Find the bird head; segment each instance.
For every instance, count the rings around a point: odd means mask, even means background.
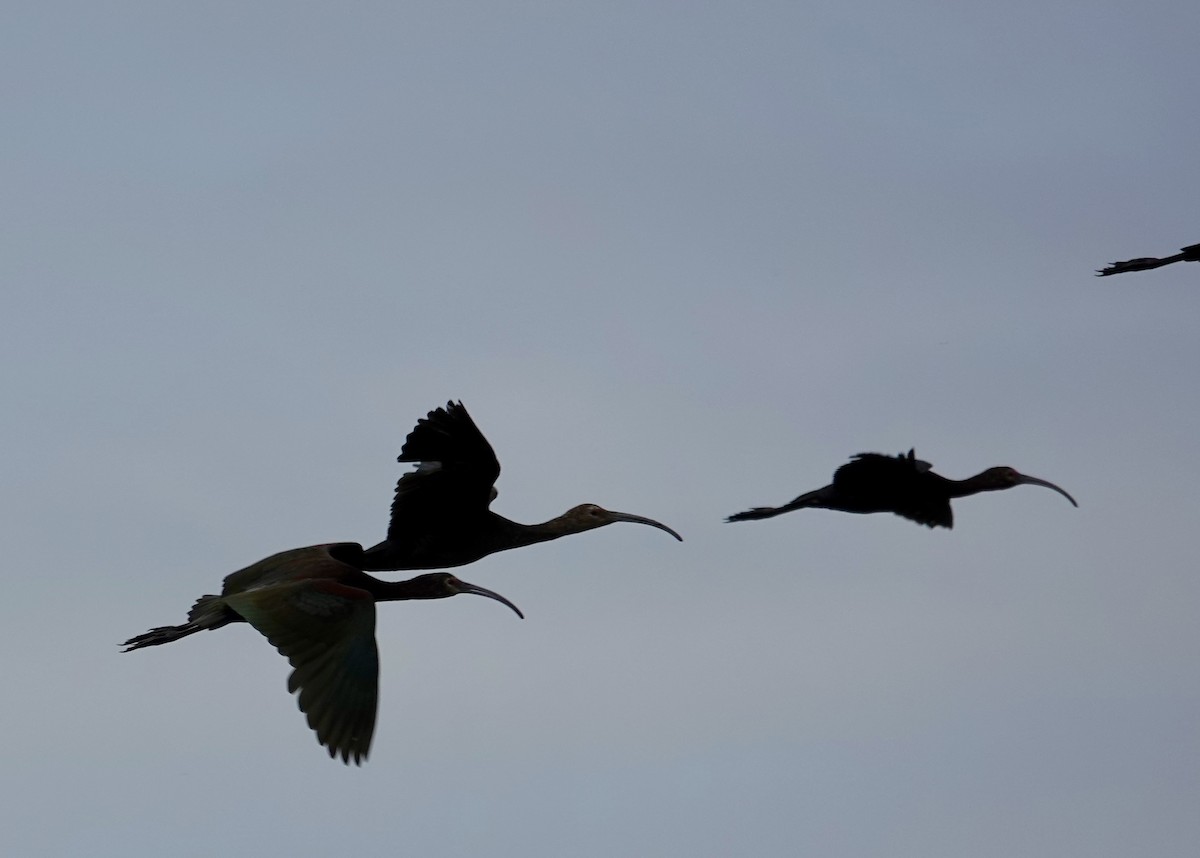
[[[1013,468],[1005,466],[998,466],[986,470],[980,477],[980,482],[986,490],[1001,490],[1024,484],[1042,486],[1057,492],[1062,495],[1076,507],[1079,506],[1071,495],[1060,487],[1048,481],[1035,477],[1022,474]]]
[[[507,606],[523,619],[524,615],[513,603],[503,596],[489,589],[463,581],[453,574],[444,572],[436,572],[419,576],[410,582],[414,591],[421,593],[424,598],[445,598],[461,594],[475,594],[496,600]]]
[[[648,525],[665,531],[681,542],[683,538],[672,529],[657,521],[649,518],[631,514],[607,510],[595,504],[588,503],[574,507],[562,516],[561,520],[569,532],[580,532],[619,522],[628,522]]]

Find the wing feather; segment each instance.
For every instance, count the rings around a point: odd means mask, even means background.
[[[404,443],[397,461],[418,463],[418,467],[400,478],[396,486],[387,536],[388,541],[406,544],[448,520],[484,515],[495,496],[494,484],[500,474],[500,466],[493,450],[461,403],[450,402],[443,408],[435,409],[419,421]]]
[[[321,744],[328,748],[330,755],[360,764],[368,755],[377,713],[379,660],[375,637],[375,605],[370,593],[329,579],[309,579],[261,587],[225,597],[228,605],[265,636],[294,667],[288,681],[288,691],[299,692],[298,704]]]
[[[854,455],[850,462],[838,468],[834,476],[834,484],[840,496],[862,511],[889,511],[925,526],[951,528],[953,520],[949,499],[940,492],[936,484],[941,479],[932,473],[930,463],[916,458],[914,449],[905,454],[892,456],[876,453],[862,453]]]

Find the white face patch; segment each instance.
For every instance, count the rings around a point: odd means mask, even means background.
[[[415,469],[415,473],[420,475],[433,473],[442,470],[442,463],[439,461],[428,461],[419,463]]]

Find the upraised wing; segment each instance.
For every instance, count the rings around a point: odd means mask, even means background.
[[[448,402],[445,408],[435,409],[419,421],[404,443],[397,461],[418,463],[418,468],[400,477],[395,491],[387,537],[388,541],[403,544],[414,535],[426,534],[435,527],[443,527],[448,518],[467,518],[483,515],[496,495],[494,484],[500,474],[500,465],[490,444],[478,429],[461,403]]]

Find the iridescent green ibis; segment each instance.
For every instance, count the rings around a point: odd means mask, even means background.
[[[1074,499],[1062,488],[1045,480],[1022,474],[1010,467],[994,467],[963,480],[948,479],[933,472],[929,463],[915,458],[914,450],[910,450],[907,455],[889,456],[876,453],[863,453],[853,456],[851,461],[836,470],[831,484],[799,496],[783,506],[754,508],[728,517],[729,522],[764,519],[802,508],[820,508],[853,513],[890,512],[931,528],[938,527],[953,528],[953,518],[950,500],[984,492],[1007,489],[1019,485],[1037,485],[1057,491],[1077,507]]]
[[[1115,262],[1096,272],[1097,276],[1107,276],[1115,274],[1154,269],[1160,267],[1182,261],[1200,261],[1200,243],[1181,248],[1181,252],[1172,256],[1161,258],[1155,258],[1147,257]]]
[[[360,764],[368,755],[376,720],[379,664],[375,633],[376,602],[444,598],[469,592],[499,601],[523,617],[518,608],[496,592],[464,582],[447,572],[429,573],[396,584],[379,580],[361,571],[362,547],[354,543],[336,543],[289,550],[272,556],[225,577],[221,595],[204,595],[194,604],[184,625],[157,627],[124,642],[125,651],[172,642],[195,633],[247,621],[284,655],[294,667],[287,684],[290,692],[299,692],[298,705],[320,742],[332,756]]]
[[[362,568],[377,571],[435,569],[467,564],[493,553],[542,542],[620,522],[650,525],[683,540],[674,530],[651,518],[607,510],[594,504],[582,504],[553,519],[539,524],[518,524],[488,509],[498,494],[494,486],[501,468],[492,448],[461,403],[451,402],[421,418],[406,440],[397,461],[417,464],[416,469],[400,477],[395,492],[386,540],[365,551]]]

